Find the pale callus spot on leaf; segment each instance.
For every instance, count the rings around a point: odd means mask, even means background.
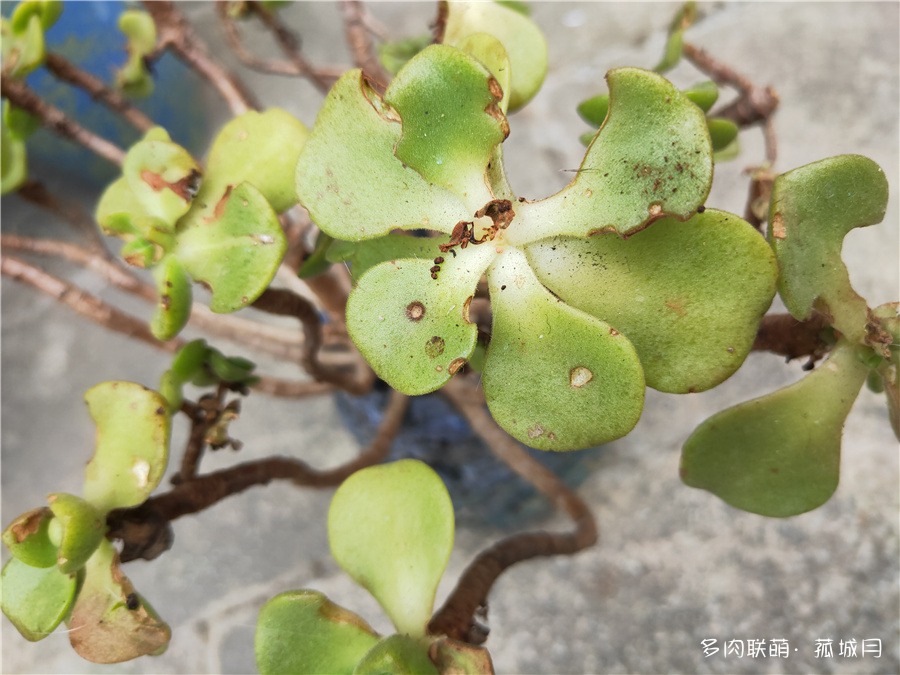
[[[137,481],[137,485],[139,488],[143,488],[147,486],[151,467],[147,461],[137,458],[134,463],[131,470]]]
[[[582,366],[578,366],[571,369],[569,376],[570,385],[575,388],[580,388],[586,386],[593,378],[593,372],[587,368]]]

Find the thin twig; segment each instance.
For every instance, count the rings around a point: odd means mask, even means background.
[[[304,58],[299,48],[299,40],[281,21],[277,14],[267,10],[256,3],[248,4],[249,10],[258,17],[265,27],[271,32],[283,54],[288,58],[287,62],[260,58],[250,52],[243,44],[237,24],[229,14],[226,2],[219,1],[218,6],[219,14],[228,40],[238,57],[251,68],[272,74],[291,76],[301,76],[307,79],[323,94],[327,92],[344,70],[314,67]]]
[[[106,85],[103,81],[73,64],[60,54],[49,52],[46,56],[45,66],[59,79],[74,85],[86,91],[95,99],[121,115],[127,121],[139,131],[144,132],[156,126],[152,119],[136,107],[118,91]]]
[[[2,265],[0,271],[3,275],[27,284],[54,298],[83,316],[109,329],[123,334],[168,352],[175,352],[184,344],[184,340],[176,339],[165,342],[158,341],[151,333],[146,323],[127,314],[72,284],[66,282],[20,259],[4,254],[0,258]]]
[[[152,559],[171,545],[172,538],[169,524],[179,517],[201,511],[223,499],[254,486],[265,485],[274,480],[291,480],[295,485],[319,488],[336,487],[357,470],[378,463],[385,458],[400,427],[408,405],[408,398],[396,391],[392,391],[381,423],[372,441],[354,460],[332,469],[317,470],[297,458],[275,457],[240,464],[230,468],[197,477],[176,486],[166,493],[153,497],[137,508],[113,510],[107,518],[110,538],[124,540],[123,562],[139,558]]]
[[[96,252],[105,259],[112,261],[114,257],[107,247],[94,220],[78,201],[66,199],[61,199],[48,190],[44,184],[35,180],[27,180],[16,192],[17,196],[53,214],[68,223],[86,239],[91,250]]]
[[[516,473],[533,485],[559,510],[570,516],[575,523],[575,530],[569,533],[529,532],[510,536],[482,551],[463,573],[442,608],[434,614],[429,624],[429,633],[480,644],[486,639],[486,630],[475,621],[476,612],[486,604],[491,587],[504,571],[516,563],[536,557],[575,553],[593,545],[598,540],[596,522],[587,504],[548,469],[535,460],[512,438],[497,425],[484,406],[480,388],[466,378],[455,377],[441,391],[467,420],[472,428],[498,457]]]
[[[92,132],[71,119],[60,109],[46,102],[22,81],[11,77],[2,77],[0,81],[0,93],[13,105],[27,111],[39,119],[44,126],[62,137],[81,145],[102,158],[118,166],[122,165],[126,153],[122,148]]]
[[[362,69],[367,78],[379,89],[383,89],[390,80],[390,76],[380,63],[366,22],[364,4],[359,0],[341,0],[341,7],[345,28],[345,38],[353,56],[355,65]]]
[[[371,383],[368,378],[352,375],[339,369],[325,367],[319,360],[319,353],[322,343],[322,327],[318,314],[312,303],[305,298],[289,290],[268,288],[253,302],[253,307],[273,314],[295,317],[302,326],[304,337],[303,352],[300,359],[301,365],[314,379],[331,383],[351,393],[360,394],[367,392]]]
[[[184,14],[170,0],[143,0],[144,7],[152,16],[156,24],[161,48],[170,48],[178,57],[202,76],[214,87],[228,105],[234,115],[239,115],[259,107],[253,96],[237,76],[230,72],[210,56],[206,46],[193,29]]]

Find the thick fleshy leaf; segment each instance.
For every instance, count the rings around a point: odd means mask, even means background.
[[[888,358],[878,366],[877,370],[870,374],[870,381],[873,376],[877,378],[881,388],[886,396],[890,423],[896,437],[900,440],[900,303],[894,302],[879,306],[872,313],[879,323],[881,328],[891,340],[886,350]]]
[[[448,492],[438,475],[427,465],[417,460],[402,460],[393,463],[365,468],[352,475],[336,491],[328,514],[328,532],[331,551],[339,565],[378,600],[399,632],[415,637],[423,637],[432,611],[436,589],[448,561],[454,539],[454,513]]]
[[[84,581],[67,623],[70,641],[75,651],[83,658],[96,663],[118,663],[142,656],[159,654],[167,647],[171,634],[170,629],[142,597],[136,593],[132,584],[121,571],[118,556],[111,542],[104,540],[85,567]]]
[[[138,238],[158,246],[160,250],[151,257],[153,262],[162,257],[162,253],[173,246],[172,224],[147,213],[137,199],[126,178],[121,177],[109,185],[102,194],[95,212],[95,218],[105,234],[118,237],[129,243]],[[129,263],[147,267],[147,256],[143,254],[132,259],[126,258]],[[123,255],[135,255],[133,251],[123,250]]]
[[[436,665],[440,673],[450,674],[455,673],[469,675],[493,675],[494,669],[490,654],[487,649],[444,637],[440,637],[433,642],[430,648],[430,658]]]
[[[142,140],[131,147],[127,153],[123,165],[123,175],[140,209],[174,229],[176,221],[188,211],[200,182],[200,168],[187,151],[170,140],[168,134],[160,127],[149,130]]]
[[[146,500],[163,476],[167,462],[170,424],[166,401],[158,394],[136,383],[120,381],[100,383],[88,391],[85,396],[89,411],[97,427],[95,453],[85,469],[84,498],[104,513],[116,508],[134,506]]]
[[[676,66],[681,58],[683,46],[683,31],[696,21],[696,2],[686,2],[677,13],[671,23],[663,57],[654,69],[658,72],[664,72]]]
[[[77,580],[75,575],[64,574],[55,566],[39,568],[31,566],[14,557],[10,559],[4,567],[0,579],[2,583],[2,611],[24,637],[30,641],[38,641],[48,636],[62,621],[71,607],[74,600],[77,587]]]
[[[57,545],[52,542],[48,535],[48,527],[53,516],[49,508],[41,507],[24,513],[17,517],[4,531],[2,535],[2,540],[15,558],[30,566],[44,568],[55,565],[57,561]]]
[[[116,75],[117,86],[123,89],[125,93],[131,96],[149,96],[153,90],[153,81],[152,74],[148,68],[146,58],[156,47],[157,36],[156,25],[152,17],[145,11],[131,9],[123,11],[119,17],[118,26],[128,39],[127,49],[128,53],[128,60]]]
[[[234,186],[245,181],[251,183],[269,202],[276,212],[281,212],[298,203],[294,176],[298,158],[308,135],[306,127],[288,112],[278,108],[272,108],[262,112],[250,111],[233,119],[221,129],[213,144],[206,162],[207,170],[196,199],[202,201],[219,199],[229,185]]]
[[[753,344],[760,319],[774,297],[777,269],[773,254],[760,234],[739,217],[709,208],[689,220],[664,219],[625,239],[610,232],[586,239],[552,239],[527,247],[529,262],[543,284],[570,305],[606,321],[627,336],[637,350],[648,386],[667,392],[683,393],[711,388],[730,376],[742,364]]]
[[[829,359],[801,381],[773,393],[720,412],[701,424],[684,445],[681,466],[681,477],[687,485],[708,490],[736,508],[768,516],[783,517],[799,514],[818,507],[830,498],[838,485],[842,426],[869,371],[860,359],[859,347],[840,341]]]
[[[45,51],[44,31],[40,17],[36,14],[30,14],[20,21],[15,20],[15,14],[12,20],[8,20],[4,17],[0,19],[2,54],[2,59],[4,66],[4,76],[22,78],[44,63]]]
[[[543,34],[535,23],[525,14],[495,2],[454,2],[449,3],[443,39],[444,44],[462,48],[464,39],[476,33],[487,33],[500,41],[509,57],[511,76],[509,99],[509,110],[520,109],[535,95],[542,85],[548,67],[547,48]]]
[[[377,47],[379,60],[382,66],[390,73],[394,75],[414,56],[433,42],[433,38],[431,34],[404,38],[393,41],[380,43]]]
[[[67,574],[75,572],[83,566],[98,547],[106,532],[105,518],[95,507],[85,500],[70,494],[58,493],[47,496],[54,518],[49,527],[51,540],[58,540],[58,552],[56,562],[61,572]]]
[[[711,144],[703,112],[664,78],[652,72],[635,68],[620,68],[609,71],[607,78],[610,90],[610,110],[605,122],[591,144],[573,181],[559,193],[541,201],[517,204],[517,220],[507,233],[510,243],[529,243],[542,238],[560,235],[580,237],[607,230],[627,235],[642,228],[652,219],[668,214],[685,220],[706,200],[712,180]]]
[[[267,200],[252,184],[244,182],[225,192],[213,207],[197,208],[180,224],[174,253],[194,280],[207,286],[212,294],[209,307],[212,311],[222,313],[232,312],[250,304],[266,289],[276,273],[287,247],[287,242],[277,216]]]
[[[14,139],[5,125],[0,130],[0,195],[4,195],[16,190],[26,181],[28,173],[27,158],[25,143],[21,140]]]
[[[297,195],[315,223],[324,231],[337,239],[357,241],[385,235],[395,229],[423,228],[450,233],[457,222],[471,219],[471,215],[457,196],[448,190],[429,183],[421,175],[394,156],[394,149],[401,136],[400,117],[384,103],[356,69],[344,74],[332,88],[318,115],[315,125],[301,153],[297,168]]]
[[[262,675],[279,674],[289,675],[350,674],[356,665],[379,640],[375,631],[358,615],[333,603],[321,593],[308,590],[299,590],[280,594],[269,600],[261,609],[255,633],[255,652],[257,668]]]
[[[493,36],[487,33],[474,33],[467,36],[458,42],[454,46],[472,56],[485,66],[497,82],[503,93],[502,99],[496,103],[501,112],[505,114],[508,110],[510,95],[510,79],[511,75],[509,58],[502,43]]]
[[[719,94],[718,87],[714,81],[710,80],[701,82],[682,91],[689,99],[701,108],[704,112],[708,112],[718,99]]]
[[[523,252],[509,248],[492,266],[488,274],[493,312],[492,335],[484,366],[483,383],[486,401],[495,420],[511,435],[527,445],[544,450],[564,450],[581,449],[622,437],[634,427],[642,410],[644,395],[644,380],[638,356],[629,340],[608,324],[565,304],[545,289],[534,275]]]
[[[486,183],[486,171],[493,149],[505,139],[509,132],[508,124],[498,105],[503,93],[498,83],[483,65],[461,50],[443,45],[432,45],[411,59],[392,81],[384,96],[385,102],[394,109],[401,119],[401,135],[393,152],[400,161],[414,169],[429,182],[447,188],[462,198],[473,213],[493,198]]]
[[[156,338],[163,341],[172,339],[179,333],[189,320],[192,303],[192,293],[190,277],[177,257],[173,255],[167,255],[153,271],[153,275],[156,282],[159,299],[150,323],[151,331]]]
[[[331,262],[347,262],[354,282],[359,280],[365,272],[379,263],[407,258],[421,258],[431,260],[440,255],[439,245],[443,240],[427,237],[416,237],[400,234],[391,234],[363,242],[333,241],[326,254],[327,260]]]
[[[609,94],[599,94],[583,101],[577,107],[577,112],[584,120],[593,126],[599,128],[605,119],[609,109]]]
[[[473,246],[459,252],[455,258],[450,254],[432,279],[433,259],[403,259],[382,263],[370,269],[359,281],[350,295],[347,306],[347,328],[354,342],[378,375],[396,389],[411,395],[428,393],[440,387],[463,366],[473,351],[477,336],[477,326],[469,320],[468,311],[476,286],[494,251],[488,246]]]
[[[405,635],[394,634],[379,641],[360,661],[354,670],[354,675],[381,675],[387,673],[394,675],[438,675],[438,670],[430,660],[428,654],[428,643]]]
[[[723,118],[709,118],[707,122],[712,144],[713,150],[717,152],[724,150],[737,139],[739,129],[735,123],[730,120]]]
[[[883,219],[888,197],[888,184],[882,169],[870,159],[856,155],[843,155],[812,163],[778,176],[774,182],[769,221],[769,237],[780,266],[779,291],[789,311],[798,319],[806,319],[816,307],[831,316],[831,324],[851,341],[861,342],[865,339],[868,310],[866,302],[852,288],[846,268],[841,258],[842,239],[852,229],[878,223]]]

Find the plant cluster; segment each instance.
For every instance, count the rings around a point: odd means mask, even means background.
[[[608,91],[584,100],[578,111],[591,126],[584,158],[567,187],[540,200],[515,195],[505,172],[502,146],[514,122],[507,116],[533,99],[548,72],[546,44],[524,5],[511,2],[440,2],[433,36],[383,43],[378,62],[361,4],[342,3],[357,67],[337,70],[310,65],[277,13],[279,2],[220,2],[220,17],[238,55],[255,68],[304,76],[327,95],[311,130],[284,109],[258,109],[236,79],[207,54],[175,4],[160,2],[121,14],[120,27],[128,39],[127,59],[111,85],[92,82],[44,47],[44,31],[60,17],[62,2],[26,1],[3,21],[3,191],[54,207],[27,171],[27,136],[38,125],[48,126],[115,163],[122,172],[98,200],[86,248],[4,235],[4,249],[60,254],[100,270],[112,283],[153,303],[150,317],[133,318],[81,297],[69,305],[94,320],[176,353],[156,392],[124,380],[99,384],[85,395],[98,435],[81,496],[59,493],[13,520],[2,536],[12,556],[3,570],[2,609],[26,639],[41,640],[65,622],[74,649],[87,660],[110,664],[165,650],[171,631],[123,575],[122,561],[156,557],[172,544],[171,521],[254,485],[285,478],[299,485],[337,486],[327,523],[333,557],[385,610],[398,632],[382,638],[360,617],[310,590],[284,592],[262,607],[255,651],[260,672],[487,672],[493,668],[476,617],[498,575],[518,560],[578,551],[594,543],[597,531],[587,505],[526,455],[521,446],[556,452],[585,449],[628,435],[643,412],[646,387],[679,394],[709,390],[731,377],[754,348],[823,362],[794,385],[723,411],[700,425],[683,446],[681,479],[749,512],[781,517],[803,513],[826,503],[838,485],[842,424],[863,384],[885,392],[893,429],[900,439],[899,303],[871,307],[851,287],[840,249],[848,231],[882,221],[888,197],[887,181],[877,164],[856,154],[829,158],[776,175],[768,168],[752,176],[753,201],[745,218],[707,204],[716,164],[737,156],[740,128],[764,125],[770,162],[775,160],[770,123],[778,102],[684,40],[698,9],[690,2],[677,12],[662,61],[655,68],[621,67],[607,73]],[[502,541],[475,559],[442,609],[434,611],[435,594],[453,545],[453,506],[435,471],[412,459],[380,465],[403,418],[408,396],[444,392],[495,452],[576,520],[573,534],[525,533]],[[295,459],[275,457],[207,474],[197,472],[204,449],[241,445],[228,433],[240,401],[252,389],[297,396],[370,390],[376,377],[393,389],[378,435],[358,459],[334,470],[318,471]],[[168,49],[207,76],[234,112],[201,163],[125,99],[153,93],[153,60]],[[41,100],[23,78],[41,66],[59,72],[134,123],[143,136],[126,151],[95,135]],[[295,382],[257,375],[251,362],[178,337],[193,316],[202,328],[301,364],[312,380]],[[250,18],[269,28],[287,61],[261,61],[241,43],[239,23]],[[168,466],[170,428],[182,416],[190,423],[190,439],[171,491],[153,496]],[[220,316],[250,307],[298,320],[302,336]],[[681,91],[661,75],[685,56],[712,79]],[[48,290],[50,276],[4,251],[2,273]],[[713,112],[721,85],[738,88],[739,102]],[[765,315],[777,292],[790,315]],[[193,301],[195,284],[205,288],[209,313]],[[281,268],[291,280],[285,288],[272,283]],[[208,390],[194,402],[185,386]],[[122,240],[113,255],[106,236]],[[151,270],[152,286],[134,271]]]

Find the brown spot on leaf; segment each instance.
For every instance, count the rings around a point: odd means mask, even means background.
[[[528,437],[532,439],[536,439],[544,435],[545,431],[544,426],[537,424],[527,429],[527,433]]]
[[[473,299],[473,295],[466,298],[463,307],[463,318],[466,323],[473,323],[470,318],[470,309],[471,303]]]
[[[219,200],[214,208],[213,213],[211,216],[204,217],[204,221],[208,223],[221,219],[224,213],[225,208],[234,186],[232,185],[228,185],[225,190],[222,196]]]
[[[30,536],[36,533],[40,528],[45,518],[51,518],[51,512],[49,508],[45,507],[41,507],[21,515],[10,527],[9,530],[13,535],[17,543],[21,543]]]
[[[662,207],[658,204],[653,204],[649,207],[648,211],[651,217],[659,217],[662,213]]]
[[[448,366],[448,370],[451,375],[457,373],[466,363],[466,359],[462,358],[457,358],[452,360]]]
[[[171,295],[165,294],[160,297],[160,304],[164,310],[168,311],[171,306]]]
[[[436,358],[444,352],[445,348],[445,340],[439,336],[434,336],[425,344],[425,352],[431,359]]]
[[[419,301],[413,301],[407,305],[405,312],[408,319],[415,322],[421,320],[425,313],[425,306]]]
[[[620,333],[615,329],[611,327],[610,326],[609,333],[610,335],[614,336],[618,336]]]
[[[145,169],[141,173],[141,179],[155,191],[159,192],[167,188],[173,192],[179,197],[185,201],[191,201],[198,192],[201,174],[197,170],[193,170],[185,177],[173,183],[166,182],[160,175]]]
[[[681,301],[675,300],[668,300],[664,303],[666,307],[674,312],[680,317],[686,316],[686,311]]]

